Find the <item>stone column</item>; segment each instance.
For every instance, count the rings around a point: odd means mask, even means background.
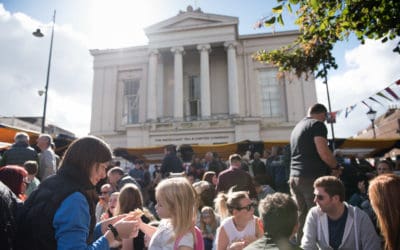
[[[175,47],[170,50],[174,53],[174,108],[174,119],[177,120],[183,120],[183,66],[183,58],[184,48],[182,47]]]
[[[238,115],[239,113],[239,95],[238,84],[237,67],[236,52],[235,45],[236,47],[236,42],[232,41],[233,42],[225,42],[224,45],[226,47],[227,55],[228,77],[228,87],[229,109],[229,114],[232,115]]]
[[[157,118],[163,118],[164,114],[163,115],[164,105],[164,66],[162,58],[162,55],[159,55],[159,59],[157,69],[157,81],[156,85],[157,103]]]
[[[150,121],[155,121],[157,117],[157,105],[156,101],[157,96],[156,91],[157,73],[158,55],[158,50],[155,49],[150,51],[149,56],[149,60],[148,79],[148,83],[147,104],[147,120]]]
[[[209,44],[201,44],[203,45],[198,45],[197,48],[200,52],[200,67],[201,101],[201,117],[204,118],[208,118],[211,116],[210,83],[209,62],[209,54],[211,47]]]

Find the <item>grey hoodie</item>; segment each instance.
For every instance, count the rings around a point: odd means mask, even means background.
[[[349,250],[377,250],[381,249],[381,239],[377,234],[371,221],[367,214],[358,208],[344,203],[348,209],[348,213],[341,245],[338,248],[342,250],[348,249]],[[315,249],[332,249],[329,243],[328,219],[327,214],[321,211],[319,207],[315,206],[308,212],[305,224],[303,230],[304,234],[301,242],[301,246],[304,250]]]

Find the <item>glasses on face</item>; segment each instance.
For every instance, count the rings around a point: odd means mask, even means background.
[[[256,207],[256,204],[254,203],[250,203],[249,205],[242,207],[235,208],[240,211],[244,209],[246,209],[248,211],[252,210],[251,209]]]

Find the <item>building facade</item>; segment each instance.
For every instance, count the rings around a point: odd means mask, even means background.
[[[194,10],[189,6],[186,11],[182,11],[176,16],[146,28],[145,32],[149,40],[148,45],[120,49],[100,50],[91,50],[94,60],[94,70],[91,127],[91,134],[102,137],[114,147],[140,147],[170,144],[213,144],[237,142],[244,140],[287,140],[294,125],[306,115],[306,108],[317,101],[314,78],[300,79],[291,74],[281,78],[277,77],[277,68],[253,60],[254,53],[261,49],[271,50],[292,42],[297,36],[298,32],[283,32],[270,34],[238,35],[238,18],[234,17],[205,13],[198,9]]]

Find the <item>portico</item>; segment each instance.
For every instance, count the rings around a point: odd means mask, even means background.
[[[94,75],[93,101],[97,103],[93,107],[91,133],[103,136],[114,146],[146,146],[173,143],[207,144],[236,142],[242,140],[287,139],[294,124],[304,116],[308,105],[316,101],[316,96],[313,79],[297,79],[291,76],[293,84],[287,84],[287,80],[276,78],[277,69],[258,63],[251,58],[258,49],[270,49],[290,42],[296,38],[296,32],[240,36],[237,29],[238,18],[208,13],[189,7],[186,11],[180,11],[176,16],[146,28],[145,32],[149,40],[149,45],[113,50],[91,50],[94,60]],[[112,102],[100,103],[98,97],[106,95],[116,96]]]

